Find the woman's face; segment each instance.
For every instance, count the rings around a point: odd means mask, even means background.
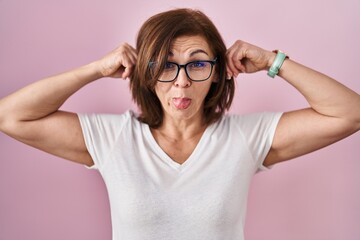
[[[212,82],[216,80],[215,65],[211,75],[208,80],[200,82],[192,82],[187,76],[184,68],[181,68],[177,77],[173,82],[157,82],[155,86],[155,91],[162,105],[164,112],[164,120],[171,119],[176,121],[191,120],[199,118],[203,118],[203,114],[204,100],[211,86]],[[191,61],[202,60],[214,60],[215,57],[205,39],[200,36],[182,36],[175,39],[172,43],[168,57],[168,61],[180,64],[185,64]]]

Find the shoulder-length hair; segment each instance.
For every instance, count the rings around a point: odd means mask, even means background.
[[[158,128],[163,123],[163,111],[162,106],[154,90],[157,80],[163,69],[169,53],[171,44],[173,40],[180,36],[200,36],[204,37],[213,53],[217,57],[216,72],[219,81],[213,82],[205,99],[204,108],[205,123],[209,124],[219,120],[226,110],[230,109],[234,94],[234,79],[226,80],[226,47],[221,36],[212,21],[201,11],[188,9],[176,9],[157,14],[148,19],[142,26],[138,34],[136,48],[138,52],[137,62],[130,83],[133,99],[139,107],[141,112],[138,119],[153,128]],[[149,68],[149,62],[155,61],[160,64],[155,70]]]

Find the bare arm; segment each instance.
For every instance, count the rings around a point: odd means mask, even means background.
[[[302,65],[291,60],[285,60],[278,75],[296,88],[306,99],[310,106],[309,108],[285,113],[282,117],[277,128],[271,149],[264,163],[267,166],[303,155],[331,144],[344,138],[354,133],[360,129],[360,96],[356,93],[333,79],[323,74]],[[235,76],[241,72],[248,73],[269,69],[275,57],[275,53],[270,52],[244,42],[238,41],[229,49],[228,56],[228,74]]]
[[[136,54],[134,49],[127,44],[123,44],[102,59],[70,71],[38,81],[0,100],[0,131],[16,139],[29,145],[63,158],[87,165],[93,165],[93,162],[86,148],[82,134],[80,124],[76,113],[64,112],[58,110],[65,101],[74,93],[84,86],[104,76],[120,77],[125,78],[130,76],[136,60]]]

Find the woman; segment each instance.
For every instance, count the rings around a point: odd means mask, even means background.
[[[101,59],[71,71],[39,81],[24,88],[0,101],[0,130],[18,140],[47,152],[99,170],[107,186],[110,201],[113,227],[113,239],[243,239],[243,231],[247,194],[250,181],[256,171],[280,162],[294,158],[326,146],[360,130],[360,96],[331,78],[286,58],[285,53],[268,51],[239,40],[227,50],[216,28],[202,12],[185,9],[178,9],[155,15],[144,23],[139,32],[136,49],[125,43]],[[278,75],[297,89],[309,101],[310,108],[284,113],[262,113],[245,116],[224,116],[225,111],[230,107],[234,93],[234,79],[241,73],[251,73],[264,70],[272,77]],[[73,94],[86,85],[103,77],[129,78],[132,94],[141,111],[139,117],[130,111],[120,115],[85,115],[59,111],[59,107]]]

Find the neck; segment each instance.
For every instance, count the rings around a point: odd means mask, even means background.
[[[202,134],[205,130],[207,125],[205,123],[204,118],[205,117],[201,116],[194,117],[190,119],[176,119],[168,116],[164,116],[164,119],[162,125],[158,128],[153,131],[155,131],[159,134],[160,134],[170,139],[177,140],[187,140]]]

